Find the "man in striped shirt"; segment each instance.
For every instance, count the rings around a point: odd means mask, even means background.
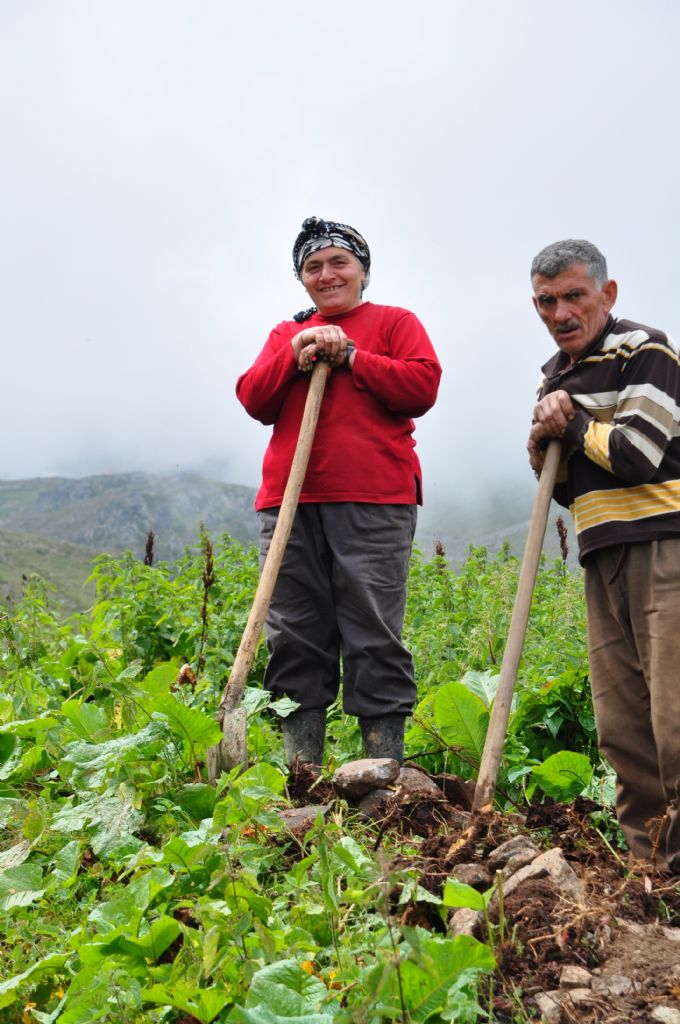
[[[563,458],[554,497],[572,512],[579,545],[579,558],[584,567],[591,681],[600,747],[617,773],[617,814],[634,859],[653,860],[659,869],[680,872],[680,358],[677,347],[663,332],[610,315],[617,296],[617,282],[608,279],[606,261],[595,245],[579,239],[550,244],[535,257],[531,270],[534,307],[560,349],[545,365],[528,446],[531,467],[540,472],[545,444],[552,437],[563,437]]]

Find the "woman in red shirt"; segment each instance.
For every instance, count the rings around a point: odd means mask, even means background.
[[[403,758],[404,722],[416,698],[411,656],[401,643],[407,575],[418,504],[422,503],[421,469],[415,451],[413,418],[426,412],[435,402],[442,369],[421,322],[407,310],[362,301],[370,271],[370,252],[361,234],[347,225],[310,218],[305,221],[293,249],[294,268],[315,306],[274,328],[252,367],[237,382],[237,395],[249,414],[274,428],[264,459],[262,484],[257,495],[262,562],[268,550],[295,449],[307,391],[307,374],[316,358],[326,359],[331,369],[298,509],[265,626],[270,658],[263,684],[277,696],[286,695],[299,703],[299,710],[282,720],[286,757],[318,765],[322,762],[326,711],[338,694],[342,661],[344,711],[359,718],[366,756]]]

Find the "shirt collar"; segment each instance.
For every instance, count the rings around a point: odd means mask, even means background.
[[[570,360],[568,354],[560,350],[547,361],[541,368],[544,376],[548,378],[560,375],[562,373],[572,365],[576,365],[597,351],[602,345],[607,335],[611,332],[617,321],[609,314],[605,323],[601,331],[587,347],[574,364],[570,364]]]

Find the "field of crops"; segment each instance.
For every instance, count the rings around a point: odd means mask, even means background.
[[[220,737],[214,714],[247,617],[257,578],[257,554],[224,536],[214,547],[204,535],[200,549],[173,566],[102,557],[95,568],[97,599],[90,612],[64,623],[53,611],[39,581],[29,583],[23,600],[0,616],[0,1020],[65,1024],[235,1021],[256,1024],[427,1021],[529,1020],[520,991],[504,1017],[494,1015],[499,947],[508,939],[491,923],[483,940],[447,933],[449,910],[466,899],[457,883],[435,891],[422,885],[418,866],[421,837],[405,828],[382,829],[339,800],[303,834],[287,831],[277,812],[292,801],[278,725],[290,702],[271,705],[259,685],[266,655],[261,648],[248,688],[250,768],[208,785],[205,750]],[[415,553],[411,573],[405,638],[415,657],[420,698],[407,738],[407,758],[429,772],[476,776],[516,587],[518,562],[506,549],[493,559],[475,549],[460,573],[449,572],[444,555],[427,562]],[[607,805],[612,783],[597,753],[588,686],[581,582],[556,561],[541,568],[497,793],[499,813],[510,815],[533,805],[585,795]],[[357,724],[335,707],[330,714],[327,771],[361,755]],[[590,822],[613,851],[620,839],[606,805]]]

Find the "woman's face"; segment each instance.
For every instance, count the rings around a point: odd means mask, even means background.
[[[359,260],[348,250],[332,246],[315,251],[308,256],[303,265],[300,276],[303,284],[318,311],[324,316],[347,312],[361,303],[362,285],[365,279],[365,271]]]

